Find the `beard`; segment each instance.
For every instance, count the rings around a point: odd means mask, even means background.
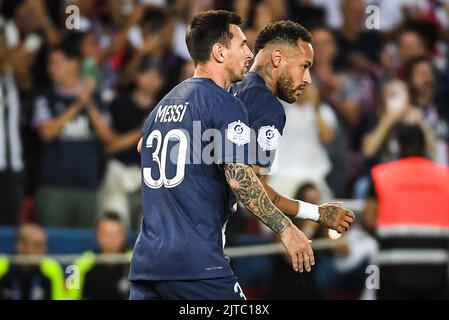
[[[296,90],[297,89],[293,87],[293,80],[291,75],[289,74],[283,74],[285,75],[281,75],[277,83],[277,94],[278,98],[288,103],[293,103],[296,101],[297,97],[295,94]]]

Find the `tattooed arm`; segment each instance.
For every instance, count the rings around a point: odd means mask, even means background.
[[[349,227],[355,220],[355,214],[350,210],[343,208],[341,203],[334,203],[330,202],[319,206],[318,211],[320,216],[317,222],[321,225],[335,230],[341,233],[348,231]]]
[[[341,233],[347,231],[356,218],[353,212],[342,207],[342,203],[327,203],[318,207],[319,218],[317,223],[325,227],[333,229]],[[257,166],[252,166],[253,169],[257,176],[260,180],[268,196],[275,206],[285,214],[291,217],[296,217],[300,209],[300,201],[281,195],[272,187],[268,183],[268,177],[261,174],[261,168]]]
[[[275,232],[279,234],[281,241],[291,256],[293,268],[297,271],[303,272],[303,270],[310,271],[314,261],[313,252],[310,244],[311,242],[302,232],[293,225],[289,218],[284,215],[271,201],[265,191],[261,183],[250,166],[243,164],[233,163],[231,164],[225,164],[224,168],[227,181],[234,192],[247,209],[271,229]]]

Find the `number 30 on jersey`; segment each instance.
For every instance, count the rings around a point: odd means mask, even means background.
[[[158,179],[153,178],[151,168],[143,167],[143,176],[145,184],[152,189],[157,189],[163,186],[167,188],[172,188],[177,186],[183,181],[185,173],[186,156],[188,143],[187,137],[183,131],[179,129],[171,129],[163,138],[161,132],[157,130],[152,131],[148,137],[145,144],[147,148],[152,148],[155,143],[154,151],[152,154],[152,160],[157,164],[160,174]],[[166,173],[167,159],[169,150],[168,149],[168,145],[170,141],[178,141],[179,145],[176,166],[176,172],[175,176],[171,178],[167,178]]]

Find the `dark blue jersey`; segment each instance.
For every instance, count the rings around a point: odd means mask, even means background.
[[[259,166],[265,168],[271,168],[274,160],[276,150],[279,144],[282,135],[286,120],[285,112],[282,105],[266,86],[264,81],[256,72],[248,72],[244,80],[230,86],[230,93],[240,99],[243,103],[248,113],[250,127],[257,137],[252,143],[257,142],[257,154],[254,162]]]
[[[39,183],[44,186],[70,188],[89,190],[96,190],[101,182],[101,146],[98,141],[96,132],[90,120],[87,110],[81,110],[73,119],[66,123],[61,131],[53,141],[43,143],[40,162],[40,179]],[[74,94],[65,93],[55,88],[49,88],[38,95],[35,100],[35,106],[33,112],[33,124],[36,128],[44,123],[52,120],[58,117],[62,114],[78,99],[78,95]],[[99,98],[95,98],[96,104],[106,121],[109,114]]]
[[[246,110],[241,102],[207,78],[190,78],[177,86],[159,102],[146,121],[143,131],[143,142],[141,160],[142,170],[142,184],[143,220],[140,233],[135,245],[130,272],[130,280],[182,280],[215,278],[233,275],[228,259],[224,255],[223,229],[229,216],[229,189],[225,178],[222,163],[249,163],[247,152],[250,136]]]

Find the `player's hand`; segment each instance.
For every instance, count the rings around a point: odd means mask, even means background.
[[[326,203],[320,206],[319,207],[319,213],[320,217],[317,222],[321,225],[328,228],[335,230],[340,233],[343,233],[347,231],[352,223],[355,221],[355,217],[354,213],[350,210],[344,208],[340,202],[335,203]]]
[[[287,251],[291,258],[292,262],[293,269],[302,273],[304,269],[308,272],[312,271],[311,270],[311,266],[315,264],[313,252],[311,245],[312,241],[307,238],[304,233],[299,230],[295,225],[291,224],[290,226],[280,233],[280,239]]]

